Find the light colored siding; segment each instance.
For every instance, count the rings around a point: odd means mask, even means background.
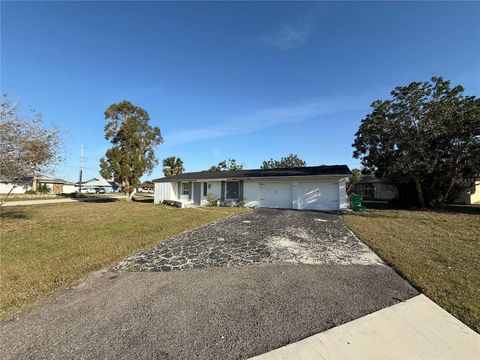
[[[345,179],[343,179],[339,181],[339,208],[341,209],[345,209],[349,208],[349,203],[347,199],[346,184],[347,180]]]
[[[244,194],[245,206],[250,207],[258,207],[259,205],[259,182],[257,181],[244,181]]]
[[[77,188],[72,184],[64,184],[63,187],[63,193],[66,194],[70,194],[75,192]]]
[[[155,183],[154,192],[154,203],[160,203],[165,200],[176,200],[174,193],[172,184],[177,184],[175,183],[157,182],[159,183]]]
[[[26,191],[31,189],[31,184],[27,185],[23,185],[15,187],[12,191],[11,194],[24,194],[25,192]],[[14,185],[15,184],[9,183],[2,183],[4,182],[0,183],[0,194],[6,194],[11,190]]]

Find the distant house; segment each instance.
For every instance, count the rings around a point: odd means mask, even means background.
[[[86,181],[82,182],[82,189],[94,189],[103,187],[105,189],[106,193],[118,192],[120,189],[120,187],[116,182],[107,180],[103,178],[93,178]],[[74,185],[76,186],[76,190],[78,191],[79,186],[78,182]]]
[[[398,191],[396,186],[381,178],[379,178],[373,175],[363,175],[363,179],[359,182],[352,185],[352,192],[356,194],[361,195],[366,199],[385,200],[395,200],[398,196]]]
[[[49,190],[51,194],[69,194],[75,192],[75,183],[45,175],[41,175],[36,178],[37,185],[37,189],[41,186],[46,185]],[[21,182],[17,183],[11,181],[5,180],[0,181],[0,194],[4,194],[9,193],[12,189],[11,194],[23,194],[27,191],[33,189],[32,182],[33,184],[33,178],[28,178]]]
[[[47,176],[38,176],[37,179],[37,190],[41,185],[46,185],[49,189],[51,194],[70,194],[75,192],[75,183],[60,179]]]
[[[473,186],[464,190],[457,198],[454,202],[454,203],[459,204],[476,205],[480,205],[480,178],[478,178]]]

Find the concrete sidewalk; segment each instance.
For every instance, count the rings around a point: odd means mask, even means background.
[[[451,315],[425,296],[419,295],[406,301],[381,310],[297,342],[253,358],[259,360],[357,359],[411,359],[425,360],[430,359],[480,359],[480,335]]]

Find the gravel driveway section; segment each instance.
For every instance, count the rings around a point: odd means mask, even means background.
[[[338,214],[287,210],[258,209],[251,212],[240,214],[181,234],[164,241],[150,249],[133,255],[127,258],[116,267],[117,270],[146,271],[165,271],[216,267],[285,262],[307,264],[340,264],[344,265],[357,264],[365,265],[382,264],[381,260],[365,245],[349,231]]]
[[[0,358],[7,359],[244,359],[287,344],[415,296],[417,292],[387,266],[371,265],[325,265],[271,264],[255,266],[211,268],[192,271],[156,272],[108,272],[97,274],[75,288],[57,293],[29,312],[22,314],[17,320],[0,323]]]

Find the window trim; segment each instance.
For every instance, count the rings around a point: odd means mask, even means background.
[[[207,196],[208,192],[208,186],[207,184],[209,183],[205,182],[203,184],[203,196]]]

